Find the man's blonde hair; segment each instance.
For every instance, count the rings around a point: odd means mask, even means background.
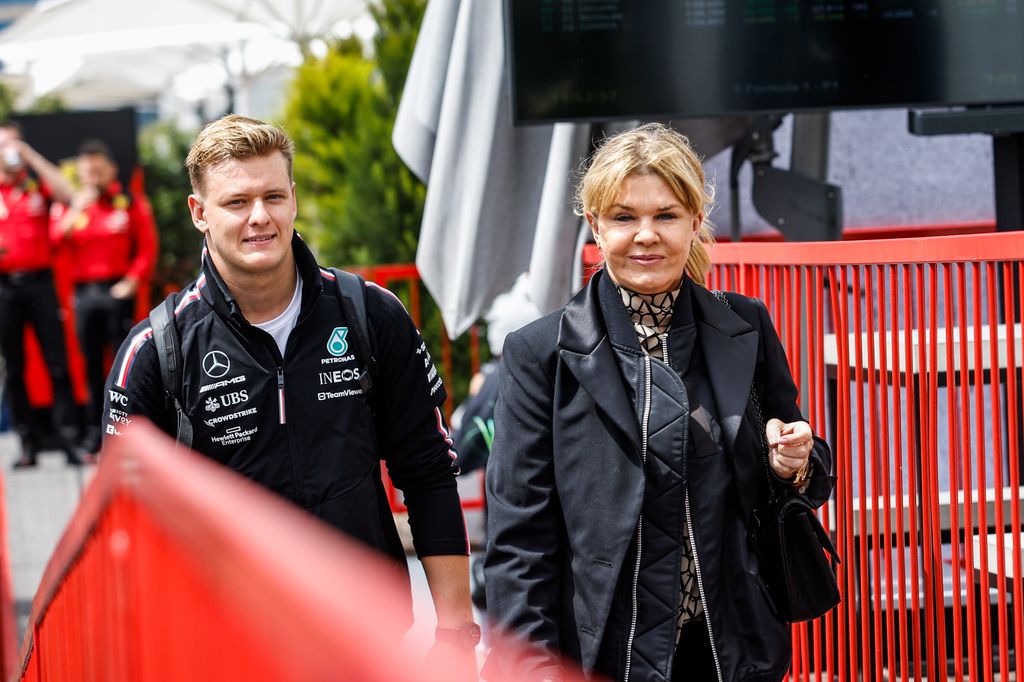
[[[279,126],[243,116],[230,114],[214,121],[204,127],[192,145],[185,161],[193,191],[201,194],[206,171],[218,164],[231,159],[244,159],[267,156],[278,150],[283,155],[287,163],[289,178],[292,178],[294,143]]]
[[[586,171],[577,189],[575,210],[580,217],[589,214],[596,216],[607,210],[618,198],[625,180],[632,175],[654,174],[662,178],[685,207],[694,214],[703,213],[705,218],[697,230],[686,265],[686,273],[696,282],[704,286],[711,265],[709,250],[714,243],[711,224],[705,217],[713,210],[714,188],[707,183],[700,159],[685,136],[665,124],[651,123],[609,137],[592,155]]]

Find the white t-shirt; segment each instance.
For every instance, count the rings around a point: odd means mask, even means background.
[[[254,326],[267,332],[274,338],[280,350],[282,357],[284,357],[287,340],[299,317],[301,300],[302,280],[296,269],[296,286],[290,303],[280,315],[266,322],[254,324]]]

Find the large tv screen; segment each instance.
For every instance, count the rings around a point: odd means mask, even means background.
[[[1024,103],[1024,0],[506,0],[506,28],[513,88],[514,118],[519,122],[703,116],[746,112],[893,106]]]

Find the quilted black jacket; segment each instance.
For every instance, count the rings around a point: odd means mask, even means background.
[[[499,669],[526,681],[557,676],[564,657],[579,662],[585,671],[623,679],[625,663],[601,653],[602,642],[623,640],[622,619],[608,617],[624,607],[620,586],[632,559],[650,471],[644,464],[643,395],[648,373],[664,395],[652,401],[647,432],[653,422],[659,438],[673,440],[682,431],[684,404],[670,400],[672,383],[680,380],[667,366],[625,349],[637,346],[632,328],[611,323],[603,308],[622,307],[612,284],[600,273],[565,308],[526,327],[506,339],[495,438],[487,475],[489,545],[486,560],[488,613],[499,623],[536,645],[528,654],[496,647],[483,672]],[[762,303],[730,293],[730,310],[700,286],[687,287],[726,446],[721,456],[698,458],[690,463],[686,483],[703,577],[703,594],[722,681],[782,679],[790,663],[789,626],[775,619],[747,540],[747,521],[766,483],[749,392],[755,373],[761,385],[764,417],[793,421],[802,419],[784,351]],[[629,680],[666,679],[672,647],[638,650],[643,663],[636,668],[638,640],[634,637]],[[816,473],[806,494],[815,505],[823,504],[831,492],[831,454],[826,444],[818,438],[812,456]],[[636,617],[659,628],[667,616],[656,605]],[[678,585],[678,565],[660,573]]]

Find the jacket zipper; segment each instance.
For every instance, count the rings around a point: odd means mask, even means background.
[[[624,676],[624,682],[628,682],[630,674],[632,649],[638,617],[638,581],[641,563],[643,521],[642,510],[637,523],[637,552],[633,578],[631,598],[632,604],[632,616],[627,645],[626,658]],[[644,409],[641,427],[642,442],[641,447],[642,463],[645,469],[648,444],[648,427],[651,405],[651,361],[649,355],[644,354],[645,386]]]
[[[687,524],[693,557],[695,571],[702,605],[713,657],[719,682],[723,680],[721,666],[713,633],[702,576],[694,532],[690,510],[688,486],[684,496],[684,502]]]
[[[279,366],[277,369],[277,384],[279,404],[279,424],[285,424],[286,422],[284,386],[284,375],[283,368]]]
[[[688,535],[689,536],[701,601],[716,669],[719,682],[723,680],[720,661],[714,639],[706,597],[703,584],[690,510],[688,484],[684,494],[684,504]],[[667,333],[661,335],[663,360],[667,364],[669,363]]]

